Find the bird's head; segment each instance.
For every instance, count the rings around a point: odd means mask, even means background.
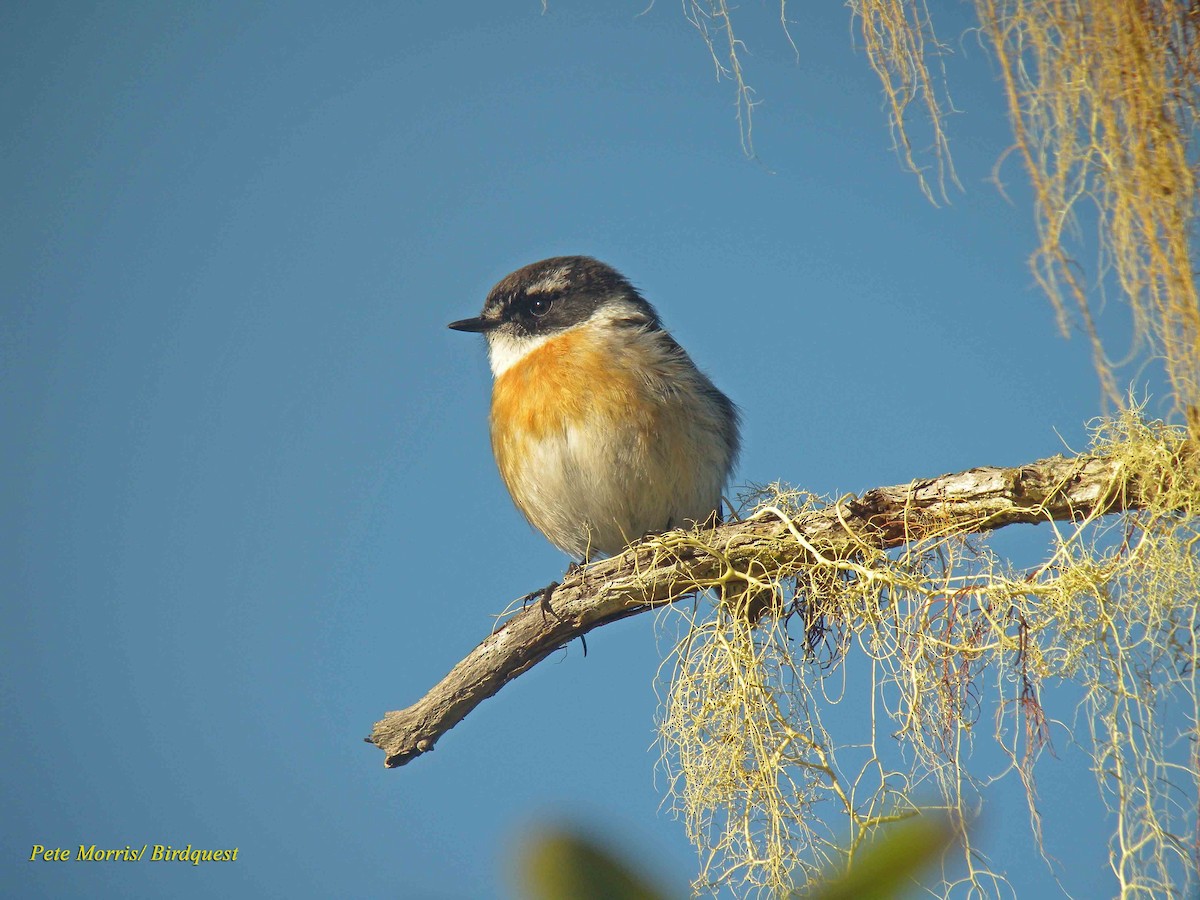
[[[582,256],[562,256],[547,259],[525,266],[502,279],[490,292],[479,316],[450,323],[450,329],[484,334],[488,340],[492,370],[497,376],[531,351],[562,332],[592,322],[656,329],[661,327],[656,313],[624,276],[611,267],[593,258]]]

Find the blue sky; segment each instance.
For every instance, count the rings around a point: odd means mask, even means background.
[[[1001,95],[960,3],[936,10],[953,51],[951,141],[964,191],[936,210],[891,154],[879,89],[840,4],[793,4],[797,62],[767,4],[742,11],[761,163],[741,156],[729,84],[715,81],[707,50],[675,4],[612,3],[522,2],[357,4],[9,3],[0,15],[2,164],[0,582],[4,584],[1,881],[19,896],[341,895],[461,898],[509,897],[508,862],[523,834],[545,822],[571,822],[630,852],[664,883],[683,890],[697,867],[681,825],[660,809],[664,781],[654,773],[655,673],[662,654],[650,615],[618,623],[548,660],[479,708],[425,757],[395,772],[362,739],[384,711],[409,705],[483,637],[509,600],[558,576],[568,561],[528,527],[507,497],[490,457],[485,423],[490,383],[482,342],[444,326],[477,312],[490,285],[515,267],[553,254],[586,253],[612,263],[638,284],[679,340],[744,413],[744,449],[736,484],[784,480],[824,494],[854,491],[978,465],[1019,463],[1080,446],[1101,399],[1084,340],[1063,340],[1025,265],[1035,233],[1015,159],[1004,170],[1010,200],[987,181],[1009,141]],[[1077,896],[1107,894],[1104,808],[1064,725],[1041,770],[1050,849]],[[1025,897],[1052,890],[1044,865],[1031,861],[1025,800],[1010,779],[979,826],[982,845]],[[239,846],[238,863],[200,867],[27,862],[32,844]]]

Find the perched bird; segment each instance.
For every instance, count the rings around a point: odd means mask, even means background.
[[[537,262],[511,273],[491,290],[479,316],[450,323],[450,329],[485,334],[494,378],[490,420],[492,449],[501,475],[518,508],[552,543],[580,561],[616,553],[643,535],[702,522],[719,513],[721,494],[739,451],[738,413],[734,405],[698,368],[664,328],[656,312],[625,277],[606,264],[585,256],[560,256]]]

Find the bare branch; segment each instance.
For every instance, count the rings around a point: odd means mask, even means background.
[[[865,544],[886,549],[935,535],[980,533],[1013,524],[1071,519],[1142,507],[1146,500],[1119,459],[1085,454],[1074,458],[1052,457],[1014,468],[985,467],[908,484],[870,490],[790,521],[761,513],[747,520],[719,526],[703,533],[703,543],[670,546],[660,537],[648,537],[616,557],[593,563],[573,574],[554,591],[550,607],[535,602],[511,618],[473,650],[418,702],[404,710],[388,712],[366,740],[385,750],[387,767],[398,767],[431,750],[438,739],[504,685],[564,645],[600,625],[682,599],[695,591],[696,583],[720,578],[722,572],[749,560],[772,561],[782,570],[811,559],[814,552],[830,558],[850,557]]]

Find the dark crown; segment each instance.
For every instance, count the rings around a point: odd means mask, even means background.
[[[616,300],[623,301],[629,312],[629,323],[659,328],[660,324],[657,314],[625,277],[608,265],[587,256],[562,256],[550,258],[522,267],[504,278],[491,290],[483,307],[482,318],[501,324],[511,324],[515,332],[526,334],[548,333],[565,329],[587,320],[601,307]]]

